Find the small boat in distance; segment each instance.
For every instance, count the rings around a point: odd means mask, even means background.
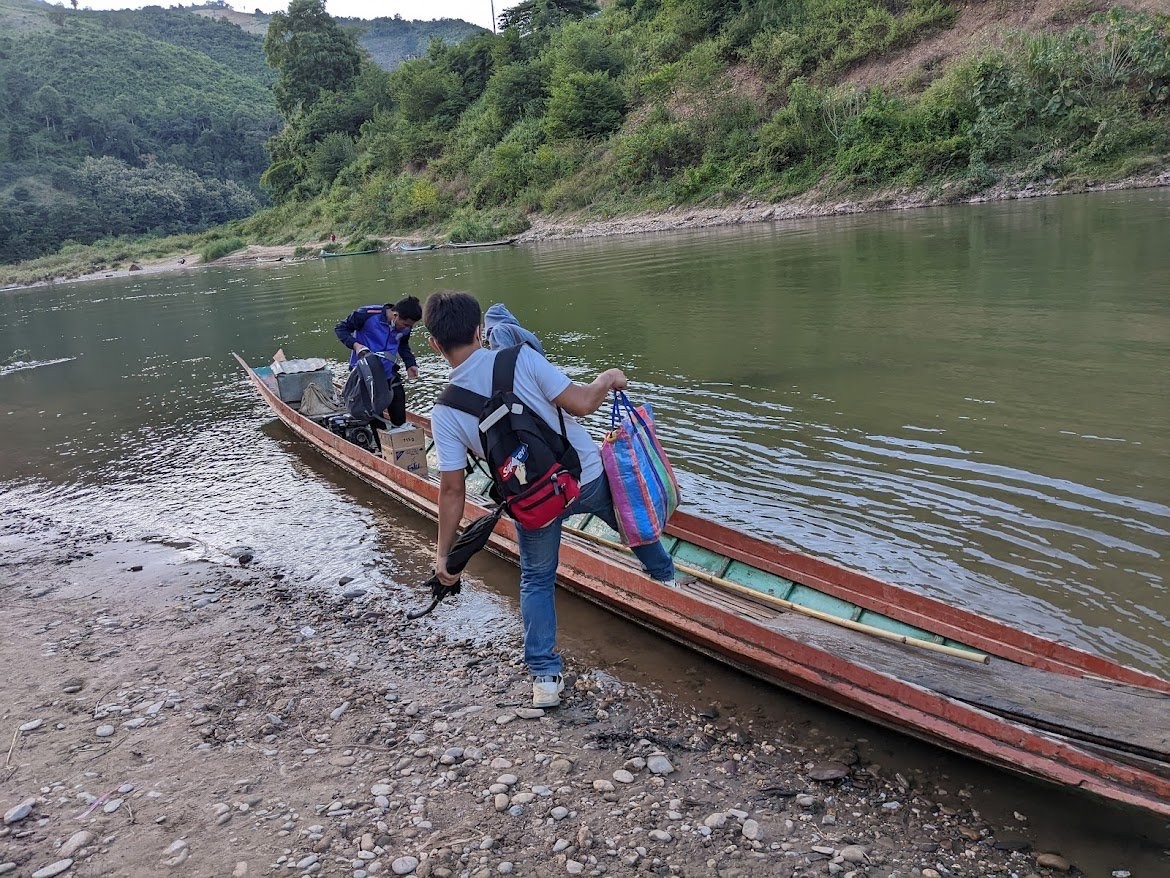
[[[636,623],[759,678],[829,706],[995,766],[1170,817],[1170,681],[929,596],[679,510],[669,521],[663,539],[679,571],[695,581],[672,589],[649,579],[606,523],[587,513],[566,519],[557,584]],[[345,439],[281,400],[272,367],[253,368],[234,355],[263,399],[287,427],[336,464],[431,519],[438,518],[439,478],[409,471]],[[468,476],[464,517],[472,522],[489,513],[489,477],[477,471]],[[505,516],[496,525],[487,548],[514,562],[519,554],[513,522]],[[436,463],[428,418],[408,413],[408,421],[426,432],[431,468]]]
[[[347,252],[331,252],[322,250],[320,254],[320,258],[335,258],[339,257],[372,254],[380,252],[378,249],[368,249],[366,250]]]
[[[397,249],[403,252],[419,252],[432,250],[436,248],[435,243],[411,244],[403,242],[398,245]]]
[[[483,248],[512,245],[519,239],[516,236],[511,238],[485,242],[468,242],[462,243],[448,242],[445,247],[457,249],[464,249]]]

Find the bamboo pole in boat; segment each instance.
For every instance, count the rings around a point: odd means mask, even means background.
[[[985,664],[990,664],[990,657],[986,654],[967,649],[962,649],[900,634],[810,608],[751,588],[714,575],[705,570],[676,562],[676,569],[719,588],[744,595],[752,599],[783,609],[884,639],[951,656]],[[570,529],[569,533],[593,543],[625,553],[632,554],[631,550],[622,544],[581,530]]]

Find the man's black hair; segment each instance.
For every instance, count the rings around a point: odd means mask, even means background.
[[[397,313],[400,318],[411,320],[416,322],[422,319],[422,309],[418,298],[414,296],[407,296],[395,304],[386,306]]]
[[[473,343],[476,331],[480,327],[482,313],[480,303],[469,293],[457,291],[440,291],[430,295],[426,302],[423,321],[431,335],[442,350],[447,351]]]

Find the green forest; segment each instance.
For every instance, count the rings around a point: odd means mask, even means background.
[[[600,9],[587,0],[527,0],[500,17],[501,32],[433,48],[387,74],[359,64],[336,70],[330,89],[282,109],[284,129],[270,144],[271,162],[261,182],[276,204],[242,225],[246,236],[279,241],[332,227],[358,234],[404,233],[426,227],[463,241],[522,231],[537,214],[582,212],[605,216],[688,203],[724,204],[739,199],[778,199],[815,189],[827,198],[894,187],[919,187],[943,202],[968,197],[1007,179],[1021,187],[1032,181],[1073,186],[1165,167],[1170,149],[1170,15],[1076,0],[1056,7],[1041,29],[1005,32],[996,43],[972,44],[955,60],[925,59],[901,81],[856,84],[849,78],[865,65],[913,48],[952,27],[965,9],[997,10],[997,4],[920,0],[613,0]],[[294,0],[281,24],[285,32],[330,32],[344,40],[316,0]],[[293,53],[270,58],[289,84],[305,77]]]
[[[203,230],[251,215],[268,203],[258,181],[271,160],[264,144],[282,127],[272,88],[278,77],[262,51],[268,15],[258,33],[249,33],[218,15],[158,7],[97,13],[26,0],[0,0],[0,262],[14,262],[52,253],[63,246],[119,236],[162,235]],[[463,22],[407,22],[389,19],[347,25],[350,31],[369,43],[373,57],[390,66],[425,51],[431,37],[458,39],[482,30]],[[203,12],[221,11],[213,4]]]
[[[1170,165],[1170,16],[1149,0],[1050,0],[1028,6],[1045,16],[1018,29],[1016,5],[994,0],[614,0],[526,0],[501,14],[497,35],[471,27],[463,41],[430,40],[423,55],[398,64],[422,36],[395,18],[366,23],[333,20],[320,0],[292,0],[287,11],[269,16],[153,8],[133,13],[81,13],[24,0],[0,0],[0,96],[7,104],[0,126],[0,260],[13,261],[113,235],[159,235],[207,228],[216,254],[230,243],[305,244],[335,231],[355,239],[412,233],[479,241],[522,231],[541,215],[605,217],[688,204],[718,205],[789,198],[878,200],[908,191],[936,204],[965,199],[995,187],[1068,189],[1160,171]],[[976,40],[956,36],[956,24],[975,16],[986,25]],[[435,22],[432,37],[458,38],[451,22]]]

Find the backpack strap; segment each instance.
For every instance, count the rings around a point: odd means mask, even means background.
[[[449,383],[440,394],[436,401],[436,405],[444,405],[468,414],[478,419],[484,407],[488,401],[488,398],[462,387]]]
[[[514,392],[515,371],[519,355],[524,346],[522,343],[514,346],[500,350],[496,355],[493,366],[492,393],[509,392]]]
[[[492,390],[493,394],[503,391],[514,392],[515,371],[520,353],[529,344],[525,342],[501,350],[497,353],[493,368],[493,379]],[[562,439],[569,445],[563,410],[556,407]],[[540,352],[532,348],[540,356]]]

